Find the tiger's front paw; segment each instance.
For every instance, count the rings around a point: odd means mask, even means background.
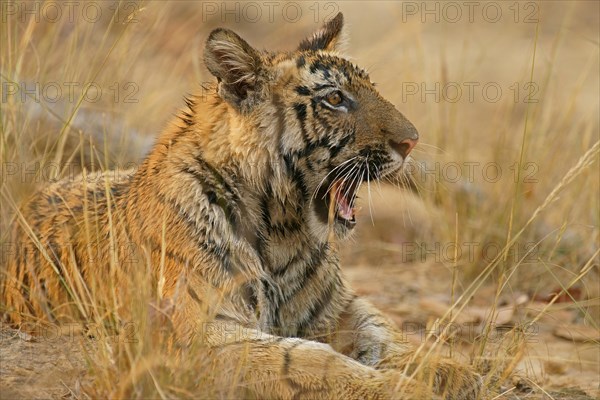
[[[378,366],[379,369],[391,369],[403,371],[406,370],[407,375],[413,376],[416,381],[431,388],[435,393],[448,400],[472,400],[482,398],[483,380],[481,376],[474,371],[471,367],[446,359],[428,360],[418,359],[410,362],[406,353],[403,357],[389,357],[383,360]]]
[[[434,371],[433,382],[433,387],[435,392],[441,395],[446,399],[467,400],[482,398],[483,378],[468,366],[459,364],[450,360],[440,360],[428,366],[429,371]]]
[[[425,399],[440,400],[441,398],[436,396],[431,387],[428,386],[423,383],[418,381],[403,374],[396,370],[386,370],[382,372],[382,394],[381,398],[386,399],[396,399],[400,400],[405,399]]]

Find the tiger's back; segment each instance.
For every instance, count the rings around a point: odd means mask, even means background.
[[[127,189],[133,171],[109,171],[55,182],[37,193],[16,215],[11,236],[10,251],[7,257],[0,291],[5,307],[4,311],[9,320],[17,324],[28,321],[73,322],[92,317],[92,309],[87,307],[92,299],[100,297],[92,295],[106,283],[96,278],[105,275],[110,271],[110,241],[106,240],[110,235],[108,208],[113,208],[115,213]]]

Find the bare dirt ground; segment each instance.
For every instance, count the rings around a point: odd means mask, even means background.
[[[52,399],[70,398],[72,393],[78,392],[78,380],[85,379],[86,367],[83,351],[83,337],[75,336],[71,338],[61,335],[54,337],[35,337],[9,329],[3,329],[0,333],[0,398],[5,399]]]

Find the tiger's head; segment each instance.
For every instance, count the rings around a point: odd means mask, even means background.
[[[243,126],[246,135],[258,135],[260,140],[248,140],[247,160],[255,159],[249,152],[270,154],[269,165],[254,169],[268,177],[270,185],[277,185],[283,174],[296,189],[311,228],[314,233],[325,237],[331,226],[338,237],[345,237],[355,226],[356,196],[361,183],[377,180],[401,169],[418,140],[418,131],[393,105],[379,94],[367,73],[340,55],[338,50],[342,37],[343,17],[340,13],[309,38],[302,41],[294,52],[274,52],[258,51],[232,31],[225,29],[213,30],[207,41],[204,58],[207,69],[218,79],[217,94],[237,116],[237,124]],[[272,192],[289,194],[294,189],[271,187]]]

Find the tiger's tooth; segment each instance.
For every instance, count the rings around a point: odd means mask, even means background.
[[[329,231],[328,238],[329,242],[333,243],[334,239],[333,228],[335,222],[336,206],[336,194],[338,190],[340,183],[336,181],[332,183],[332,187],[329,198],[330,197],[328,213],[328,223]]]
[[[337,198],[337,194],[340,183],[336,181],[337,182],[334,182],[332,186],[329,204],[328,216],[328,220],[330,224],[333,222],[333,218],[334,218],[336,210]]]

